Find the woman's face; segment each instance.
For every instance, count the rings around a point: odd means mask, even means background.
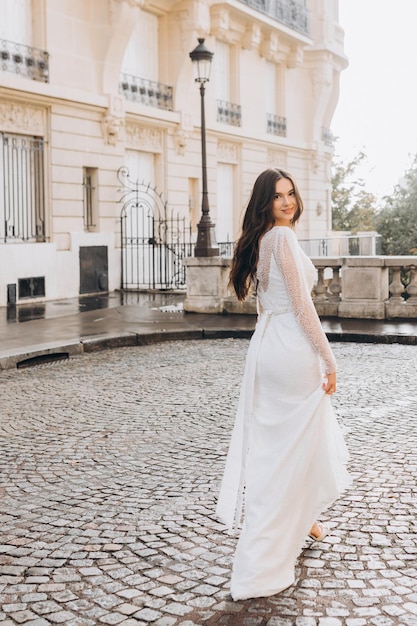
[[[275,226],[292,226],[291,220],[293,219],[297,209],[297,202],[293,183],[288,178],[282,178],[277,180],[275,186],[275,197],[273,201],[272,210],[275,222]]]

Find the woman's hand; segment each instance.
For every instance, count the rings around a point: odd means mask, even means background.
[[[332,395],[336,390],[336,372],[328,374],[325,375],[325,379],[322,385],[322,389],[324,390],[327,395]]]

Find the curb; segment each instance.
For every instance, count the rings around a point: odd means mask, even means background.
[[[368,333],[346,332],[325,332],[330,342],[342,342],[363,343],[386,344],[392,344],[394,343],[406,345],[417,345],[417,335],[385,334]]]
[[[250,338],[254,330],[218,329],[198,329],[194,330],[183,330],[147,333],[133,333],[135,332],[109,334],[87,337],[63,343],[59,342],[29,347],[22,351],[9,350],[0,355],[0,371],[15,368],[19,369],[54,361],[67,359],[72,357],[104,350],[125,347],[142,346],[165,342],[204,339],[241,338]]]
[[[202,329],[191,330],[175,330],[164,332],[141,333],[127,332],[85,337],[78,339],[33,346],[21,351],[10,350],[0,354],[0,370],[25,368],[39,364],[61,360],[109,349],[114,349],[123,347],[144,346],[162,342],[207,339],[243,338],[250,339],[254,329]],[[325,332],[330,342],[344,342],[361,343],[417,345],[417,335],[359,333],[355,332]]]

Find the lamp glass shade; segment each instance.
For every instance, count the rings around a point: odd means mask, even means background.
[[[204,83],[210,81],[211,66],[212,60],[214,53],[208,50],[204,44],[204,39],[198,38],[199,44],[190,54],[191,59],[193,63],[194,70],[194,74],[195,82]]]
[[[202,59],[194,61],[193,65],[194,71],[194,76],[195,82],[208,82],[210,78],[211,68],[211,60],[207,59]]]

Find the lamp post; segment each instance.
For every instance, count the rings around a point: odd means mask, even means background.
[[[201,138],[202,160],[202,213],[200,221],[197,225],[197,240],[194,251],[195,257],[207,257],[218,256],[219,250],[216,240],[215,231],[215,225],[211,221],[209,213],[209,207],[207,183],[206,142],[205,117],[204,99],[205,93],[205,83],[209,81],[212,59],[214,53],[208,50],[204,44],[204,38],[198,38],[199,45],[190,53],[190,57],[193,63],[194,70],[195,82],[200,83],[201,107]]]

